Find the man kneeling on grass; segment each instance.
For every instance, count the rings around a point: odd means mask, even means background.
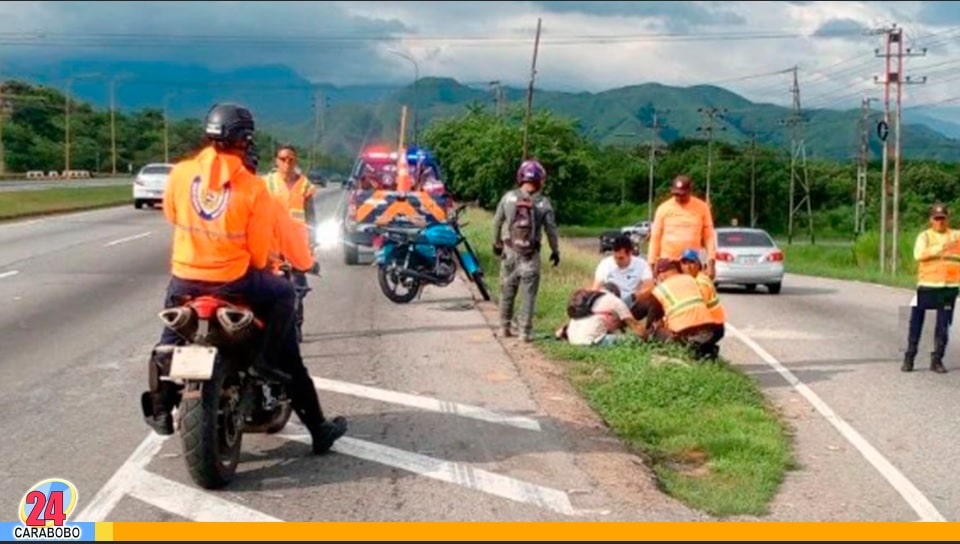
[[[713,319],[715,325],[712,338],[708,345],[712,346],[712,351],[703,354],[716,359],[719,355],[719,341],[725,336],[725,320],[726,316],[725,309],[721,302],[715,285],[708,275],[703,272],[703,265],[696,249],[687,249],[682,254],[680,263],[684,273],[688,274],[696,280],[702,296]]]
[[[717,354],[716,342],[718,338],[717,331],[723,325],[717,325],[707,306],[698,283],[693,276],[682,272],[680,260],[661,259],[656,263],[655,272],[658,282],[653,291],[653,298],[648,316],[646,337],[652,337],[660,341],[677,342],[690,346],[699,358],[707,357],[712,358]]]
[[[576,289],[568,302],[568,311],[569,322],[555,333],[557,339],[566,339],[573,345],[589,346],[596,345],[609,345],[625,337],[617,333],[628,326],[639,336],[645,332],[643,322],[635,319],[631,310],[621,298],[620,290],[615,284],[607,283],[598,289]]]

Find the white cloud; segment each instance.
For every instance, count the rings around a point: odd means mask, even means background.
[[[413,77],[412,65],[389,50],[403,52],[417,59],[421,76],[445,76],[472,83],[497,79],[513,85],[525,86],[529,75],[536,19],[543,17],[543,35],[538,64],[538,87],[595,91],[652,81],[675,85],[717,83],[752,99],[786,104],[789,100],[787,75],[743,78],[800,65],[803,101],[806,106],[855,106],[863,93],[881,94],[872,77],[881,73],[884,64],[872,51],[881,44],[879,36],[845,35],[832,38],[734,39],[702,40],[705,35],[721,33],[750,37],[759,33],[812,35],[821,27],[858,24],[869,28],[895,21],[907,29],[908,44],[931,47],[926,59],[909,59],[906,73],[932,76],[926,86],[907,87],[905,94],[910,103],[931,102],[955,96],[952,71],[959,67],[948,55],[960,41],[960,31],[944,26],[960,21],[960,7],[950,2],[568,2],[558,7],[556,2],[285,2],[9,2],[0,4],[0,44],[10,44],[9,32],[70,33],[72,38],[48,38],[47,45],[33,50],[8,46],[11,56],[30,54],[39,58],[102,55],[123,58],[194,62],[225,68],[254,63],[286,63],[311,79],[335,83],[406,83]],[[136,44],[136,39],[77,38],[78,34],[108,33],[209,36],[208,46],[195,38],[180,46]],[[668,32],[697,35],[702,39],[625,39],[629,36]],[[617,39],[585,40],[574,36],[621,36]],[[363,38],[401,37],[397,42]],[[329,41],[330,36],[349,37],[353,40]],[[244,44],[236,36],[250,36],[250,43]],[[453,40],[437,39],[444,36],[460,36]]]

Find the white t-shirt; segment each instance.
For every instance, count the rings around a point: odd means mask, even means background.
[[[567,326],[567,337],[570,344],[586,346],[598,343],[610,332],[614,331],[622,321],[632,317],[631,311],[622,300],[610,293],[606,293],[594,302],[592,309],[593,315],[583,318],[571,319]]]
[[[618,267],[613,256],[607,256],[598,263],[595,273],[595,281],[604,283],[611,282],[619,287],[621,300],[626,301],[642,282],[648,280],[653,280],[653,275],[650,267],[646,260],[638,256],[632,256],[629,265],[623,269]]]

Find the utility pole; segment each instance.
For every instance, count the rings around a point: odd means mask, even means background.
[[[503,88],[501,83],[498,79],[493,81],[489,82],[494,99],[494,104],[495,106],[494,111],[496,116],[499,117],[503,115],[505,110],[505,97]]]
[[[698,108],[698,112],[704,117],[704,124],[696,128],[697,132],[702,132],[707,134],[707,171],[706,176],[705,199],[708,204],[710,203],[712,164],[712,151],[714,135],[715,131],[726,131],[725,127],[716,125],[716,120],[721,119],[727,111],[725,108],[707,107],[709,108]]]
[[[755,229],[756,223],[756,170],[757,148],[757,134],[754,130],[751,136],[751,167],[750,196],[750,227]]]
[[[916,53],[911,48],[903,49],[903,30],[895,24],[877,31],[886,35],[885,51],[882,55],[878,48],[875,52],[876,56],[885,59],[885,75],[882,82],[875,77],[875,81],[884,84],[884,122],[877,128],[884,143],[885,158],[884,163],[884,171],[888,171],[887,162],[889,144],[886,137],[889,129],[890,113],[890,97],[891,87],[895,85],[896,95],[896,109],[894,121],[894,148],[893,152],[894,164],[891,224],[890,273],[896,274],[898,267],[899,204],[901,160],[902,94],[903,84],[922,84],[926,82],[926,76],[917,81],[903,75],[904,57],[925,56],[926,48]],[[887,249],[885,241],[886,226],[884,223],[881,235],[882,250],[881,257],[881,268],[885,265],[884,254]],[[884,189],[882,202],[887,195],[887,174],[884,174]],[[882,218],[886,219],[886,209]]]
[[[169,99],[173,97],[177,94],[177,91],[169,91],[164,95],[163,102],[163,135],[164,157],[164,163],[170,163],[169,154]]]
[[[789,199],[788,244],[792,244],[795,214],[798,209],[806,204],[807,222],[811,244],[815,244],[815,237],[813,223],[812,203],[810,196],[809,174],[807,168],[805,142],[802,126],[805,122],[802,115],[798,74],[798,67],[794,66],[791,71],[793,72],[793,82],[791,88],[793,99],[792,113],[788,119],[781,121],[781,124],[789,127],[791,140],[791,154]],[[796,194],[798,184],[803,193],[802,197],[796,203]]]
[[[855,209],[855,219],[854,232],[855,238],[863,234],[865,226],[866,207],[865,203],[867,191],[867,174],[870,156],[869,139],[871,102],[876,99],[869,97],[864,97],[861,104],[861,115],[858,125],[859,144],[858,167],[856,184]]]
[[[652,224],[654,213],[654,178],[656,154],[658,146],[659,131],[661,127],[659,115],[670,113],[669,110],[654,110],[652,119],[651,130],[651,137],[648,164],[648,219]]]
[[[116,80],[112,78],[109,84],[110,116],[111,150],[111,171],[112,175],[117,175],[117,158],[115,113],[116,109],[116,99],[115,95],[116,89]]]
[[[316,91],[314,97],[314,110],[315,116],[312,143],[308,156],[308,170],[316,167],[318,150],[324,129],[324,123],[326,110],[329,106],[329,98],[321,91]],[[416,117],[416,109],[414,114]]]
[[[533,96],[534,90],[536,71],[536,65],[538,54],[542,24],[542,19],[538,18],[535,40],[530,80],[528,89],[526,114],[523,143],[523,161],[529,158],[528,152],[529,146],[529,136],[532,113]]]
[[[65,105],[64,134],[64,163],[63,176],[65,177],[69,176],[69,172],[71,167],[70,162],[70,149],[71,145],[70,140],[70,114],[71,92],[73,80],[72,78],[68,78],[66,82],[65,91]]]

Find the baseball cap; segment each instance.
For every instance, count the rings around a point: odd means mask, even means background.
[[[677,176],[671,184],[671,194],[676,195],[681,195],[690,194],[692,187],[692,180],[686,176]]]
[[[930,218],[946,218],[948,215],[948,210],[945,204],[941,203],[937,203],[932,205],[930,209]]]
[[[690,248],[685,250],[684,250],[681,256],[681,261],[686,261],[699,262],[700,260],[699,252],[694,249]]]

